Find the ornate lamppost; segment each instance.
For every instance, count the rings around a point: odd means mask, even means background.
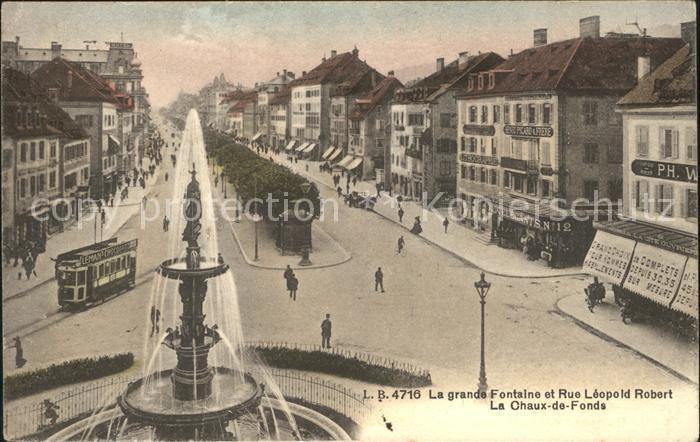
[[[481,351],[480,356],[481,356],[479,380],[478,389],[481,396],[484,398],[487,390],[487,383],[485,367],[484,344],[484,337],[485,309],[486,297],[490,288],[491,284],[485,280],[485,275],[482,271],[480,278],[480,280],[474,283],[475,289],[476,289],[480,299],[481,309]]]
[[[309,258],[310,252],[309,246],[305,245],[301,251],[302,253],[302,257],[299,263],[300,266],[308,266],[312,264]],[[308,181],[304,181],[300,186],[301,190],[306,197],[310,189],[311,185]],[[309,234],[310,236],[310,229]]]

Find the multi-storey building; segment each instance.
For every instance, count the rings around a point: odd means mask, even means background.
[[[116,192],[119,175],[118,160],[122,152],[122,148],[118,128],[118,111],[122,105],[123,101],[103,78],[77,64],[58,58],[42,66],[31,75],[46,90],[48,95],[80,125],[84,128],[90,137],[90,197],[95,198],[106,198]]]
[[[3,72],[3,90],[2,101],[3,123],[2,143],[3,161],[3,235],[19,242],[31,240],[43,248],[48,235],[60,229],[70,215],[62,197],[70,197],[64,191],[65,158],[63,154],[63,146],[90,143],[87,134],[60,108],[51,103],[41,87],[26,74],[11,68],[5,68]],[[80,151],[80,160],[85,164],[89,155],[88,148]]]
[[[409,88],[400,89],[395,92],[391,107],[392,118],[390,163],[391,169],[391,183],[393,190],[406,197],[422,201],[424,196],[430,201],[441,194],[448,195],[455,195],[456,160],[457,114],[455,94],[466,85],[468,73],[491,68],[502,61],[501,57],[494,53],[488,53],[471,56],[466,52],[462,52],[458,59],[445,66],[443,57],[436,60],[436,72],[415,83]]]
[[[390,71],[387,77],[379,83],[370,91],[361,97],[354,100],[354,108],[349,117],[349,142],[347,151],[353,158],[346,167],[350,171],[357,174],[361,179],[374,178],[379,182],[388,182],[390,149],[390,108],[389,104],[396,89],[404,87],[400,81],[394,77],[394,72]],[[332,150],[323,154],[327,160],[332,156],[337,154]]]
[[[223,73],[213,79],[214,80],[200,91],[200,95],[202,98],[202,103],[199,109],[200,118],[204,126],[214,127],[223,131],[227,121],[227,112],[231,105],[226,102],[227,95],[233,91],[241,89],[240,85],[236,86],[227,81]]]
[[[620,115],[615,112],[615,103],[636,84],[637,56],[646,55],[656,67],[683,45],[682,39],[620,36],[600,37],[598,16],[581,19],[581,37],[549,44],[541,29],[535,32],[537,45],[512,56],[494,68],[470,74],[465,91],[458,96],[459,140],[459,163],[458,194],[462,201],[463,218],[471,225],[499,237],[499,244],[505,247],[520,247],[521,242],[531,241],[553,265],[580,264],[592,235],[591,223],[569,218],[563,221],[554,221],[551,209],[567,209],[572,218],[575,210],[596,213],[598,205],[610,212],[622,196],[622,127]]]
[[[290,107],[291,91],[289,86],[284,86],[280,91],[270,97],[268,101],[270,116],[268,144],[274,149],[284,149],[289,142],[290,138],[290,124],[291,118]]]
[[[258,89],[256,110],[257,126],[257,133],[253,140],[266,145],[272,145],[272,110],[270,102],[289,83],[294,80],[295,76],[293,72],[289,72],[285,68],[282,73],[277,72],[275,77],[269,81],[260,85]]]
[[[697,125],[695,38],[695,22],[681,24],[683,38],[689,43],[649,74],[649,66],[654,61],[642,55],[638,60],[640,83],[618,102],[618,111],[622,114],[623,152],[623,208],[616,220],[596,222],[597,234],[584,263],[584,271],[613,284],[616,291],[620,291],[636,304],[641,303],[674,321],[687,317],[698,319],[698,260]]]
[[[332,51],[330,59],[322,59],[322,63],[307,73],[303,72],[302,76],[290,83],[291,91],[291,136],[298,144],[297,149],[301,148],[313,158],[319,158],[321,152],[325,152],[331,143],[330,132],[330,110],[331,96],[339,85],[351,85],[366,78],[371,77],[373,69],[363,61],[359,59],[359,52],[356,48],[350,52],[339,54]]]

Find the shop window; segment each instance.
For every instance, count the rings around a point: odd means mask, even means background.
[[[678,131],[672,128],[661,128],[659,132],[659,137],[660,157],[667,159],[676,159],[679,157],[678,140]]]
[[[621,164],[623,159],[622,145],[617,143],[607,145],[607,160],[609,164]]]
[[[511,186],[510,173],[506,171],[504,171],[503,176],[503,186],[506,188],[510,188]]]
[[[493,119],[493,123],[499,123],[500,117],[500,107],[497,105],[493,105],[492,109]]]
[[[637,157],[648,157],[649,153],[649,130],[648,126],[636,126],[636,135]]]
[[[490,184],[493,185],[498,185],[498,175],[496,170],[495,169],[491,169],[490,172]]]
[[[509,104],[505,104],[503,108],[503,113],[504,117],[503,118],[504,124],[510,124],[510,106]]]
[[[584,124],[590,126],[597,125],[597,103],[590,101],[585,101],[583,104],[583,110]]]
[[[636,209],[646,211],[648,206],[649,198],[649,182],[647,181],[639,180],[634,183],[635,200],[634,204]]]
[[[685,139],[687,159],[691,161],[697,161],[697,131],[695,127],[686,127],[685,132]]]
[[[524,181],[522,176],[515,174],[513,174],[513,186],[515,191],[523,193],[523,181]]]
[[[598,182],[597,180],[584,180],[584,198],[591,202],[596,198],[596,193],[599,189]]]
[[[552,195],[552,184],[550,181],[546,180],[542,180],[542,197],[547,198],[551,197]]]
[[[673,186],[669,184],[658,184],[656,187],[656,210],[659,215],[667,217],[673,217]]]
[[[611,201],[615,202],[622,199],[623,195],[623,182],[621,178],[615,178],[608,181],[608,196]]]
[[[546,125],[551,125],[551,104],[547,103],[542,104],[542,123]]]
[[[686,206],[685,217],[691,219],[697,220],[698,214],[698,196],[697,189],[686,189]]]
[[[589,164],[597,164],[599,160],[598,145],[594,143],[584,143],[584,163]]]
[[[528,176],[527,181],[527,193],[530,195],[537,195],[537,185],[538,179],[537,181],[537,176]]]

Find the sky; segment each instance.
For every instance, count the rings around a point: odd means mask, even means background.
[[[399,79],[406,81],[429,73],[438,57],[444,57],[447,63],[457,58],[459,52],[495,51],[503,56],[532,46],[532,31],[538,28],[548,28],[548,42],[577,37],[579,18],[600,15],[601,31],[635,32],[636,28],[625,24],[636,21],[654,37],[680,37],[680,23],[695,19],[695,3],[688,1],[628,1],[606,2],[585,2],[275,2],[145,2],[72,2],[68,3],[2,2],[2,41],[11,40],[18,36],[23,47],[50,47],[50,41],[58,41],[66,48],[82,48],[85,40],[96,40],[101,48],[105,41],[122,41],[133,43],[144,72],[143,82],[155,107],[167,105],[180,91],[195,92],[223,71],[228,80],[248,86],[271,79],[285,68],[298,74],[313,69],[334,48],[340,53],[359,48],[359,57],[381,72],[395,70]]]

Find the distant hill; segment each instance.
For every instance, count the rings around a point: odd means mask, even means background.
[[[394,70],[395,72],[395,76],[403,83],[408,86],[416,80],[423,78],[430,74],[434,72],[436,67],[435,62],[429,63],[421,64],[399,68]]]

